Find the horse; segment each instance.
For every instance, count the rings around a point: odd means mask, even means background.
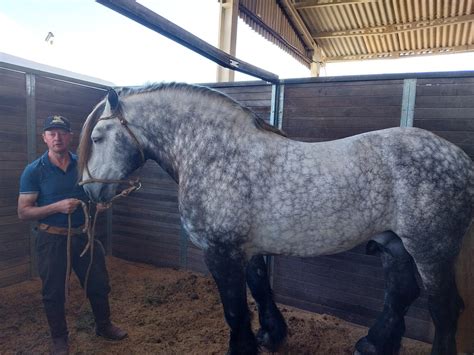
[[[149,159],[154,160],[178,183],[181,222],[191,241],[203,250],[205,262],[217,285],[230,333],[228,354],[256,354],[262,346],[274,351],[286,341],[287,326],[273,299],[263,255],[285,255],[308,257],[338,253],[367,242],[367,253],[380,253],[385,276],[385,293],[383,310],[367,334],[354,345],[356,354],[397,354],[405,330],[404,315],[421,291],[415,276],[418,271],[428,296],[429,310],[435,326],[432,354],[456,354],[455,332],[463,304],[455,283],[454,266],[463,238],[471,223],[474,207],[474,163],[460,148],[428,131],[416,128],[390,128],[326,142],[309,143],[292,140],[228,96],[208,88],[180,83],[160,83],[137,88],[112,89],[94,108],[83,125],[78,153],[81,182],[92,201],[106,202],[112,199],[119,184]],[[246,283],[256,301],[261,327],[256,335],[252,332],[246,292]]]

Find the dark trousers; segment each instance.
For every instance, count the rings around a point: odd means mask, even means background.
[[[39,274],[42,281],[42,298],[52,337],[62,337],[68,334],[65,316],[65,282],[67,263],[67,236],[51,234],[39,230],[36,241],[36,248]],[[110,322],[110,311],[108,297],[110,290],[108,273],[106,268],[104,251],[102,245],[96,241],[94,247],[93,263],[90,270],[87,288],[87,296],[90,302],[97,326],[105,325]],[[87,243],[87,234],[71,236],[71,266],[80,281],[83,288],[90,259],[90,249],[82,258],[80,255]]]

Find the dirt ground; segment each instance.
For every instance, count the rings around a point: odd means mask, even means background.
[[[75,277],[71,286],[71,297],[68,307],[68,321],[70,333],[71,354],[223,354],[227,351],[228,329],[224,321],[222,308],[214,282],[209,278],[190,272],[127,262],[110,256],[107,261],[111,280],[112,291],[110,296],[113,321],[128,331],[129,337],[120,342],[110,342],[94,336],[92,314]],[[38,354],[47,353],[49,348],[49,338],[47,324],[42,308],[39,279],[0,289],[0,354]],[[288,343],[278,354],[352,354],[355,342],[368,330],[331,316],[315,314],[280,305],[289,329]],[[402,354],[429,354],[430,345],[404,338]],[[251,303],[255,330],[258,329],[255,305]]]

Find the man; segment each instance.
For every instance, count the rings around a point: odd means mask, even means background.
[[[21,177],[18,204],[18,215],[21,220],[38,220],[38,233],[36,241],[36,250],[39,274],[42,281],[42,298],[52,338],[52,352],[56,354],[68,354],[68,333],[65,315],[65,285],[67,258],[68,215],[71,214],[72,239],[71,244],[71,264],[83,287],[90,258],[89,251],[82,258],[80,255],[87,243],[87,235],[81,231],[85,218],[80,201],[86,201],[87,197],[83,189],[78,185],[77,156],[68,151],[73,137],[69,121],[64,117],[57,115],[46,118],[44,124],[43,139],[48,148],[47,152],[26,167]],[[110,289],[103,248],[95,246],[92,266],[88,280],[87,293],[96,323],[96,334],[109,340],[120,340],[126,337],[127,333],[111,323],[108,296]],[[107,209],[105,205],[97,205],[99,211]]]

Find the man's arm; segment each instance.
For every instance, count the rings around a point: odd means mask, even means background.
[[[38,195],[37,193],[32,193],[30,194],[20,194],[18,200],[18,206],[17,210],[18,216],[20,220],[38,220],[46,217],[53,214],[57,213],[61,213],[68,214],[74,212],[77,207],[80,203],[80,200],[72,198],[63,200],[44,206],[40,207],[36,206],[36,202]]]

